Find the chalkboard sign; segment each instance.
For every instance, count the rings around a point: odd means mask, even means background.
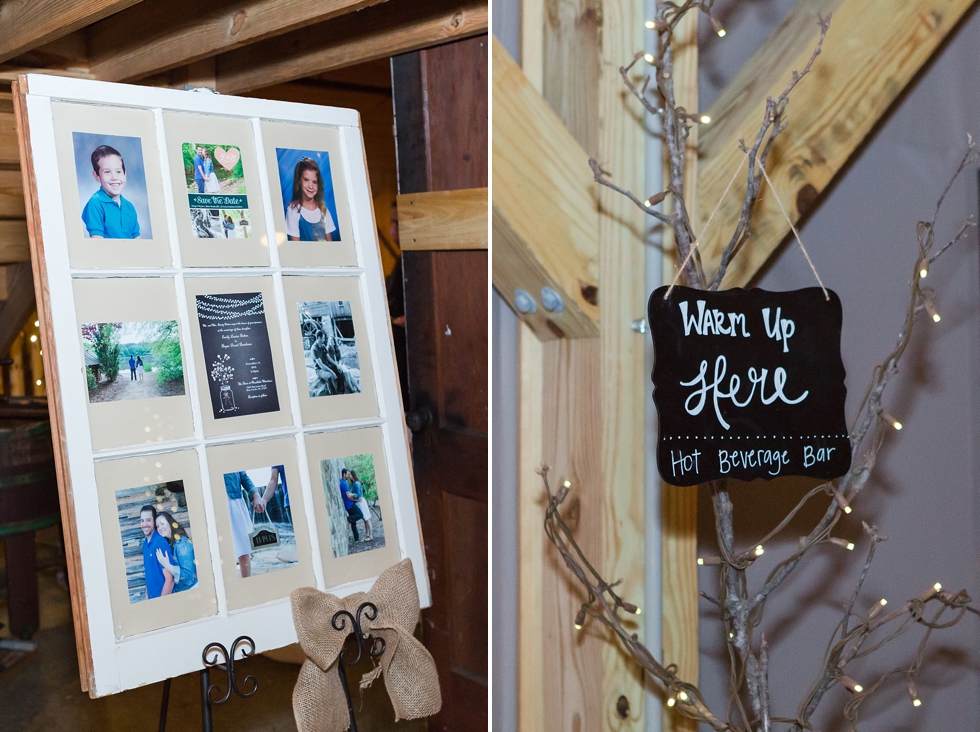
[[[831,479],[844,474],[850,466],[851,454],[844,412],[846,394],[845,373],[840,354],[842,307],[836,294],[816,287],[790,292],[734,289],[715,293],[675,286],[666,300],[667,286],[655,290],[649,301],[648,314],[655,349],[654,398],[659,417],[658,465],[663,481],[673,485],[695,485],[721,477],[747,480],[792,475]]]

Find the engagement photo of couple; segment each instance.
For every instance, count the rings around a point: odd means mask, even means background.
[[[361,376],[350,302],[346,301],[330,301],[326,302],[302,302],[298,304],[303,342],[304,358],[306,366],[309,396],[314,397],[362,393]]]
[[[378,497],[378,491],[372,454],[362,454],[339,459],[321,460],[321,474],[330,520],[334,558],[385,547],[385,537]]]
[[[298,561],[285,469],[282,465],[223,474],[228,505],[233,545],[239,578],[256,576],[295,565]]]
[[[189,201],[191,223],[196,238],[245,238],[249,236],[250,219],[240,150],[237,146],[194,143],[183,143],[182,150],[184,172]]]
[[[133,399],[141,399],[184,395],[183,367],[177,321],[159,321],[158,322],[100,323],[83,324],[81,328],[89,399],[91,403]]]
[[[194,546],[181,481],[139,487],[116,492],[116,502],[123,544],[129,600],[131,604],[189,590],[197,586],[198,580]]]

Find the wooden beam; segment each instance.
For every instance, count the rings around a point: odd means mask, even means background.
[[[397,195],[399,237],[402,250],[488,249],[488,188],[452,190]]]
[[[649,378],[644,359],[645,336],[633,331],[630,322],[645,315],[646,294],[644,233],[648,224],[647,216],[624,197],[608,189],[601,190],[599,227],[601,315],[599,349],[601,416],[602,571],[608,580],[623,582],[616,591],[642,605],[645,585],[645,445],[644,404],[649,397]],[[618,69],[643,46],[644,0],[604,0],[601,7],[601,50],[596,97],[598,111],[597,156],[614,171],[618,183],[630,190],[645,189],[645,132],[642,107],[626,93]],[[640,669],[613,639],[603,646],[602,728],[640,732],[645,728],[644,683]],[[645,617],[637,616],[634,630],[643,638]]]
[[[15,118],[13,113],[0,113],[0,164],[5,165],[19,165],[20,157],[15,122]]]
[[[27,220],[14,220],[0,220],[0,264],[4,264],[30,261],[30,253]]]
[[[99,79],[110,81],[133,80],[233,50],[237,48],[381,3],[386,0],[251,0],[209,7],[198,0],[169,0],[143,3],[91,26],[87,31],[92,52],[91,69]],[[316,33],[315,28],[304,32]]]
[[[518,313],[514,292],[521,288],[537,300],[537,311],[521,316],[539,338],[598,336],[598,212],[597,192],[588,163],[588,155],[532,86],[501,44],[493,38],[493,240],[493,285]],[[561,295],[565,306],[561,312],[547,312],[540,301],[541,287],[549,287]]]
[[[24,195],[22,185],[21,173],[19,169],[0,169],[0,219],[15,218],[21,219],[26,216]]]
[[[702,217],[715,206],[742,158],[737,138],[755,139],[768,96],[776,97],[789,83],[794,70],[802,70],[818,38],[817,12],[833,11],[833,19],[821,53],[811,72],[792,93],[788,109],[788,127],[779,137],[771,153],[769,173],[778,195],[794,222],[806,213],[971,6],[975,0],[903,0],[889,3],[886,10],[878,0],[801,0],[730,83],[707,112],[713,121],[701,132],[699,188]],[[752,222],[753,238],[732,262],[722,287],[744,286],[749,283],[790,231],[771,192],[765,185]],[[707,268],[714,267],[737,222],[745,183],[739,182],[726,197],[700,247]]]
[[[0,62],[14,57],[134,5],[141,0],[9,0],[0,4],[0,27],[3,31],[0,35]],[[131,28],[126,31],[128,35],[140,35]]]
[[[681,680],[697,684],[699,669],[697,554],[697,489],[663,485],[661,493],[661,531],[662,641],[664,663],[676,664]],[[699,12],[688,12],[679,23],[674,34],[674,60],[673,69],[676,104],[690,110],[698,110],[698,37]],[[698,152],[698,126],[694,125],[685,146],[685,170],[684,181],[685,203],[693,220],[697,220]],[[668,732],[694,732],[699,725],[668,707],[663,706],[663,731]],[[663,271],[665,284],[672,281],[679,265],[671,229],[666,229],[664,239],[671,256],[665,258]]]
[[[363,62],[392,56],[484,33],[488,27],[488,12],[486,3],[479,0],[434,0],[424,3],[413,0],[390,0],[383,4],[247,46],[218,56],[216,62],[218,92],[235,94]]]

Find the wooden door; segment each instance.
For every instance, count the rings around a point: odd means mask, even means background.
[[[413,458],[422,529],[434,605],[423,612],[423,641],[437,661],[444,709],[430,721],[430,730],[461,732],[488,729],[488,255],[484,250],[405,252],[403,256],[410,403],[409,422],[413,430]],[[392,65],[400,194],[482,187],[488,185],[488,37],[483,36],[393,58]]]

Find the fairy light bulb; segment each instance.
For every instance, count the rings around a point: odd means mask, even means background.
[[[702,557],[698,557],[697,560],[697,564],[700,566],[704,566],[705,563],[703,558]]]
[[[937,592],[941,591],[942,587],[942,585],[938,582],[933,585],[933,589],[936,593]]]
[[[719,20],[713,16],[709,16],[709,23],[716,34],[720,37],[725,37],[726,33],[724,28]]]
[[[574,625],[577,630],[581,630],[585,622],[586,616],[586,609],[583,605],[580,609],[574,621]]]
[[[656,29],[658,24],[656,20],[647,20],[644,24],[646,28],[650,30],[654,30]]]
[[[901,431],[903,427],[902,423],[892,416],[885,412],[881,413],[882,418],[888,423],[897,431]]]
[[[760,544],[755,547],[754,552],[755,556],[759,557],[763,555],[764,551],[764,547]]]
[[[929,261],[927,257],[923,257],[920,261],[918,265],[918,269],[920,278],[923,279],[927,277],[929,270]]]
[[[919,707],[922,703],[917,691],[917,688],[914,681],[910,680],[908,686],[908,691],[911,702],[914,707]]]
[[[647,63],[652,65],[655,61],[655,57],[650,53],[644,53],[644,58]]]
[[[710,116],[709,116],[705,114],[700,116],[700,122],[705,125],[710,124],[711,120]]]
[[[688,700],[688,696],[686,692],[682,690],[677,694],[678,698],[682,701],[686,701]]]
[[[844,539],[835,537],[829,539],[830,542],[845,549],[849,551],[854,551],[855,545],[853,542],[849,542]]]
[[[850,514],[852,510],[848,504],[847,500],[844,498],[843,494],[838,491],[834,491],[834,498],[845,514]]]
[[[863,686],[847,676],[841,676],[840,681],[847,689],[853,693],[859,693],[863,692]]]
[[[667,701],[667,707],[671,707],[675,706],[677,700],[673,697],[669,697]]]
[[[925,299],[924,306],[927,312],[934,322],[940,322],[941,318],[935,306],[934,302],[930,299]]]
[[[621,606],[624,611],[637,615],[641,615],[641,609],[635,605],[627,602],[622,602]]]

